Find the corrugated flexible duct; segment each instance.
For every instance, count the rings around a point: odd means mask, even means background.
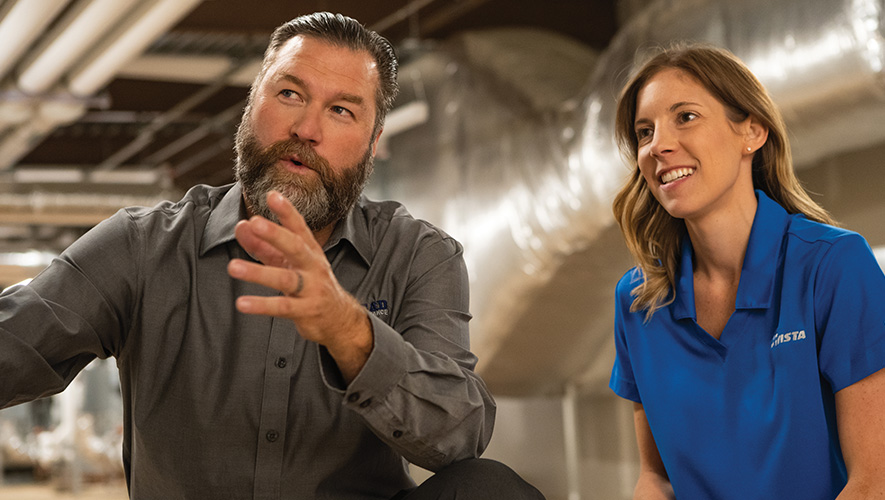
[[[883,0],[660,0],[639,13],[616,36],[597,62],[589,50],[548,34],[522,31],[466,34],[403,66],[401,102],[426,99],[430,109],[428,122],[389,139],[390,160],[379,166],[371,194],[403,200],[415,215],[439,224],[463,243],[471,277],[474,351],[480,356],[479,370],[496,393],[519,395],[558,393],[569,380],[604,389],[613,356],[611,341],[613,283],[631,264],[612,219],[610,204],[627,171],[615,147],[612,130],[615,99],[621,86],[645,49],[677,39],[704,40],[731,49],[755,71],[782,108],[790,126],[797,165],[807,165],[825,157],[885,141],[885,89],[882,84],[883,48]]]

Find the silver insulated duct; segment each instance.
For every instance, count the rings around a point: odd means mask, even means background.
[[[495,393],[515,395],[554,394],[571,382],[603,390],[614,355],[611,339],[614,283],[632,265],[611,215],[611,201],[627,172],[613,141],[613,117],[616,98],[633,65],[648,48],[678,39],[707,41],[731,49],[753,69],[782,108],[790,128],[797,166],[808,165],[832,155],[885,141],[885,89],[882,82],[883,50],[883,0],[660,0],[636,15],[617,35],[608,49],[599,55],[571,40],[533,31],[502,31],[465,34],[405,63],[401,72],[401,109],[411,117],[392,114],[385,146],[390,159],[380,161],[369,195],[402,199],[414,214],[439,225],[462,242],[471,276],[473,348],[480,358],[479,369]]]

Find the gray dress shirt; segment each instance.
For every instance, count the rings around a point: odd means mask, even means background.
[[[124,400],[123,460],[132,499],[341,499],[387,498],[412,485],[404,458],[431,471],[455,461],[480,455],[491,436],[496,407],[483,382],[473,371],[477,359],[468,349],[468,282],[460,244],[426,222],[413,219],[399,203],[361,200],[347,218],[338,224],[324,249],[340,284],[366,306],[374,332],[374,348],[366,365],[348,387],[325,348],[302,339],[290,320],[240,314],[233,305],[240,295],[271,295],[279,292],[230,278],[225,268],[232,257],[249,258],[234,238],[234,225],[245,216],[239,184],[220,187],[194,186],[180,202],[122,210],[83,236],[28,285],[15,287],[0,295],[0,409],[63,390],[79,370],[95,358],[116,357]]]

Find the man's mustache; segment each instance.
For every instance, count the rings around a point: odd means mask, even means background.
[[[330,174],[330,169],[329,162],[315,151],[310,145],[299,139],[295,138],[278,141],[271,144],[262,150],[261,154],[262,164],[267,165],[272,165],[278,160],[282,158],[296,158],[305,166],[315,171],[319,174],[321,179],[325,182]]]

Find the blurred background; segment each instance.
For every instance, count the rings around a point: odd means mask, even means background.
[[[613,107],[620,87],[647,49],[677,39],[705,40],[730,49],[745,61],[769,89],[788,121],[799,178],[844,226],[864,234],[882,263],[885,259],[885,80],[885,0],[382,0],[4,0],[0,10],[0,288],[31,278],[85,231],[120,208],[177,199],[194,183],[223,184],[232,181],[232,138],[271,30],[292,17],[322,9],[353,16],[393,41],[401,61],[401,95],[387,122],[368,196],[402,200],[414,215],[440,226],[463,243],[471,279],[472,339],[479,370],[500,403],[496,431],[486,456],[508,463],[550,499],[629,499],[639,470],[630,405],[607,390],[613,356],[613,284],[632,265],[610,211],[611,199],[628,172],[613,143]],[[121,405],[114,361],[93,362],[61,395],[0,411],[0,499],[125,498],[120,456]]]

